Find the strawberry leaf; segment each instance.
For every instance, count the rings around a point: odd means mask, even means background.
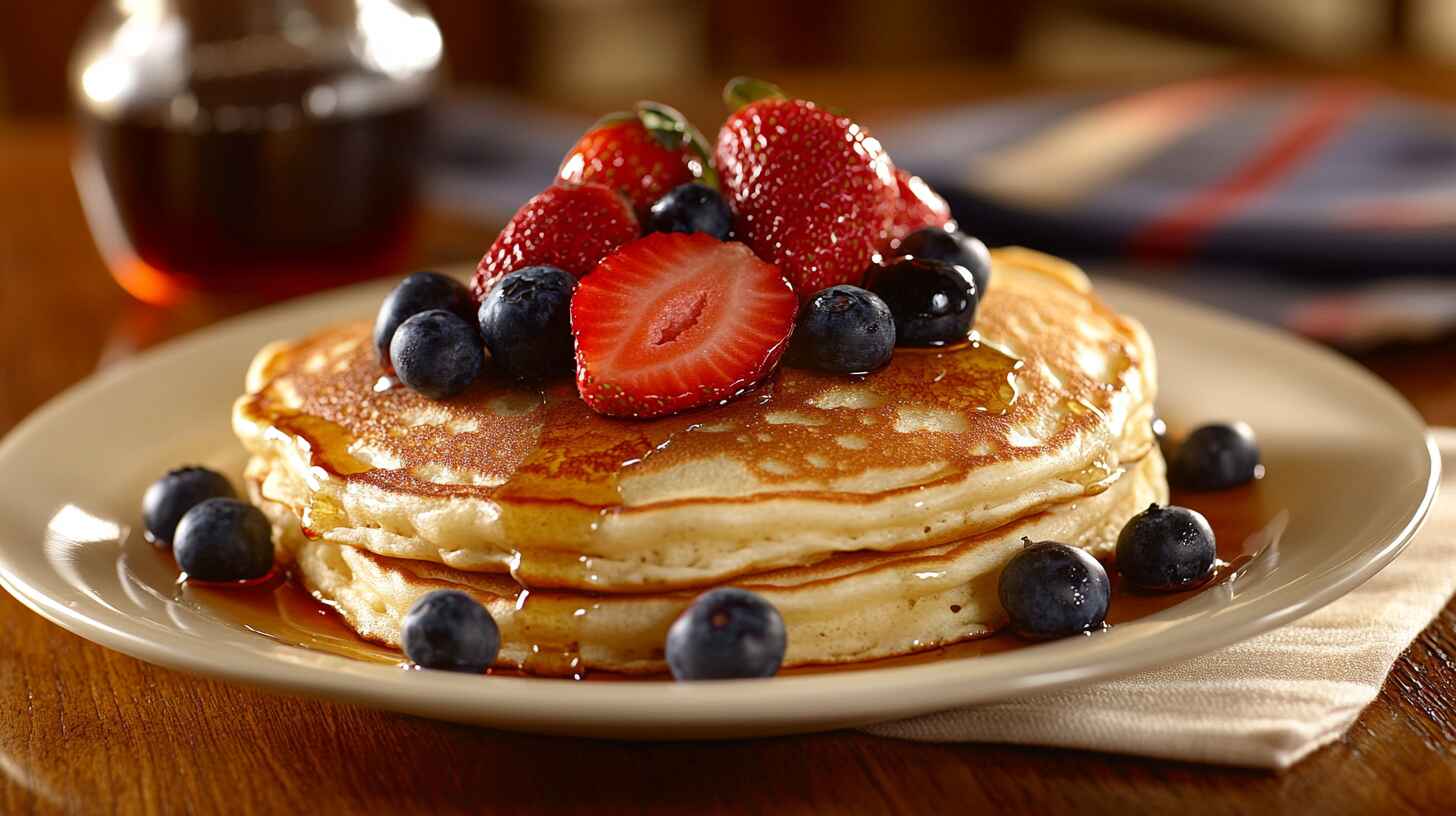
[[[730,80],[725,87],[723,93],[723,98],[726,105],[735,110],[753,102],[765,99],[783,99],[787,97],[778,86],[763,80],[744,76],[739,76]]]
[[[652,101],[640,101],[636,107],[636,115],[650,135],[660,144],[673,151],[687,146],[697,157],[698,163],[697,174],[700,181],[709,186],[717,188],[717,177],[711,162],[711,151],[703,134],[688,121],[685,116],[672,107]]]
[[[617,111],[605,115],[600,118],[588,129],[587,133],[609,126],[632,121],[637,118],[633,112],[629,111]]]

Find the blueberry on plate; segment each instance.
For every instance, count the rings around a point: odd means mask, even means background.
[[[787,637],[782,617],[772,605],[757,594],[739,588],[725,587],[712,590],[698,597],[670,627],[666,641],[666,660],[675,679],[681,681],[769,677],[777,672],[785,656]]]
[[[1131,518],[1120,533],[1116,547],[1116,565],[1123,578],[1137,589],[1152,591],[1176,591],[1189,588],[1206,580],[1213,571],[1217,553],[1214,533],[1204,515],[1190,509],[1176,506],[1160,507],[1154,503],[1149,508]]]
[[[1197,428],[1179,445],[1169,464],[1169,481],[1176,488],[1194,491],[1209,491],[1230,488],[1245,484],[1261,476],[1260,452],[1252,429],[1245,423],[1237,422],[1229,424],[1209,424]]]
[[[407,319],[422,312],[438,309],[449,311],[467,320],[473,319],[474,305],[473,299],[463,283],[437,272],[423,271],[406,276],[387,296],[380,307],[373,330],[373,341],[381,363],[386,369],[391,368],[390,345],[396,330]]]
[[[265,577],[273,568],[274,552],[269,521],[259,509],[247,503],[229,498],[211,498],[188,510],[178,525],[173,543],[173,552],[179,567],[189,578],[212,582],[228,582],[249,580]]]
[[[552,266],[532,266],[515,271],[501,279],[490,291],[481,305],[478,316],[481,337],[494,362],[509,375],[518,379],[538,379],[572,368],[573,344],[570,323],[570,302],[578,281],[568,273]]]
[[[487,609],[466,593],[456,590],[435,590],[421,597],[411,606],[402,623],[401,632],[402,647],[408,659],[420,667],[481,674],[495,662],[500,646],[500,630]]]
[[[691,181],[676,187],[665,194],[651,206],[645,225],[647,232],[705,233],[720,240],[728,240],[732,232],[733,222],[731,210],[721,194],[709,186]]]
[[[236,494],[230,482],[219,473],[201,466],[187,466],[170,471],[151,485],[144,494],[142,503],[143,519],[147,539],[156,545],[170,545],[179,522],[185,514],[199,503],[212,498],[235,498]]]
[[[977,292],[985,294],[991,275],[991,257],[984,243],[959,231],[950,231],[936,227],[925,227],[914,232],[903,240],[895,251],[897,255],[942,261],[963,267],[970,271],[976,282]]]
[[[880,297],[862,288],[850,285],[836,285],[817,292],[801,307],[792,343],[793,358],[797,364],[837,373],[852,374],[866,373],[884,366],[891,359],[896,337],[894,320],[889,308]]]
[[[1102,626],[1110,600],[1110,582],[1104,567],[1084,550],[1054,541],[1032,542],[1025,538],[1025,547],[1008,562],[999,579],[998,592],[1001,603],[1016,634],[1031,639],[1053,639],[1089,631]]]
[[[887,266],[871,269],[868,288],[887,304],[893,316],[898,344],[906,346],[937,346],[966,340],[974,320],[980,291],[971,272],[964,267],[938,260],[901,258]]]
[[[390,344],[390,355],[396,375],[405,385],[429,398],[444,399],[460,393],[476,379],[484,363],[485,355],[477,328],[450,311],[432,310],[412,316],[399,326]]]

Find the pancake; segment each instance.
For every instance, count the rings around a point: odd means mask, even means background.
[[[768,598],[783,615],[788,635],[785,666],[856,662],[907,654],[988,635],[1005,624],[995,585],[1002,566],[1026,537],[1036,540],[1053,539],[1083,547],[1100,557],[1109,557],[1125,520],[1154,501],[1167,501],[1162,458],[1154,448],[1099,494],[1062,504],[974,538],[903,553],[858,552],[837,554],[810,566],[793,567],[740,578],[732,583]],[[544,675],[568,676],[594,670],[636,673],[664,672],[663,645],[668,626],[696,595],[690,591],[620,594],[524,589],[507,575],[466,572],[427,561],[382,557],[361,549],[303,535],[298,517],[285,505],[263,498],[259,461],[248,474],[253,499],[268,514],[296,577],[317,597],[333,606],[363,638],[398,648],[402,616],[421,595],[435,589],[461,589],[486,606],[501,629],[502,647],[497,665]]]
[[[591,412],[568,379],[529,389],[486,373],[470,391],[448,401],[432,402],[382,377],[364,322],[331,328],[303,340],[273,343],[258,354],[234,413],[234,429],[253,456],[263,496],[294,514],[318,547],[347,547],[396,559],[435,562],[466,572],[505,573],[528,588],[637,594],[709,586],[779,568],[831,563],[837,553],[919,551],[967,539],[1108,490],[1154,448],[1150,425],[1156,378],[1152,347],[1141,327],[1100,303],[1080,269],[1026,249],[994,251],[993,276],[969,343],[942,349],[898,349],[886,368],[856,379],[784,366],[766,382],[727,404],[653,421],[612,419]]]

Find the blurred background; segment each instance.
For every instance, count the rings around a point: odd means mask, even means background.
[[[916,103],[958,91],[936,81],[935,68],[1007,67],[1071,83],[1181,77],[1274,60],[1324,66],[1346,66],[1407,60],[1456,66],[1456,5],[1447,0],[1027,0],[1011,3],[994,0],[810,0],[424,0],[442,30],[451,80],[458,87],[500,89],[525,98],[590,112],[645,96],[689,95],[738,73],[770,76],[848,72],[890,78],[907,71],[919,81],[905,90]],[[47,0],[42,9],[27,0],[0,2],[0,112],[10,116],[58,115],[67,111],[66,61],[96,0]],[[1413,86],[1445,82],[1443,77],[1404,77]]]
[[[963,228],[993,244],[1020,243],[1070,255],[1102,274],[1129,276],[1345,346],[1444,336],[1456,322],[1456,122],[1447,106],[1456,95],[1456,0],[961,0],[734,0],[107,0],[0,0],[0,135],[9,134],[9,157],[0,154],[0,181],[15,206],[49,161],[75,180],[99,254],[128,291],[153,303],[179,303],[172,265],[233,262],[224,277],[253,286],[252,270],[317,287],[412,266],[475,260],[516,206],[548,184],[564,150],[597,116],[649,97],[680,107],[710,138],[725,113],[717,94],[726,78],[743,73],[773,79],[793,93],[851,112],[877,132],[899,165],[920,174],[949,199]],[[108,53],[160,49],[142,77],[177,66],[164,16],[187,16],[195,40],[221,15],[246,28],[263,19],[298,21],[343,5],[374,18],[374,65],[399,87],[429,104],[422,120],[374,121],[251,147],[264,163],[283,153],[309,164],[307,183],[294,178],[278,201],[241,197],[213,212],[235,233],[236,249],[220,252],[193,216],[221,191],[279,185],[280,164],[246,164],[236,145],[218,151],[147,132],[195,120],[199,92],[167,91],[155,101],[162,125],[137,115],[138,130],[115,129],[120,80]],[[0,224],[0,273],[16,276],[14,247],[31,240],[12,220]],[[268,241],[315,241],[325,252],[295,252],[286,263],[247,254]],[[404,156],[420,158],[423,204],[394,212],[388,203],[414,196]],[[124,23],[138,17],[155,23],[140,40]],[[278,125],[263,107],[259,126],[287,132],[287,110]],[[227,56],[225,73],[252,70]],[[83,235],[55,235],[49,241],[83,242]]]

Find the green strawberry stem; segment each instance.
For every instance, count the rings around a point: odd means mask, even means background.
[[[598,119],[587,131],[588,133],[610,125],[619,124],[637,119],[637,115],[633,112],[629,111],[616,111],[605,115]]]
[[[723,97],[725,104],[732,109],[736,110],[750,103],[765,99],[783,99],[787,97],[778,86],[766,81],[746,76],[739,76],[730,80],[724,88]]]
[[[636,107],[636,115],[646,130],[661,144],[669,149],[678,149],[686,145],[697,155],[701,166],[700,182],[716,189],[719,183],[711,159],[711,150],[703,134],[688,121],[685,116],[672,107],[652,101],[639,101]]]

